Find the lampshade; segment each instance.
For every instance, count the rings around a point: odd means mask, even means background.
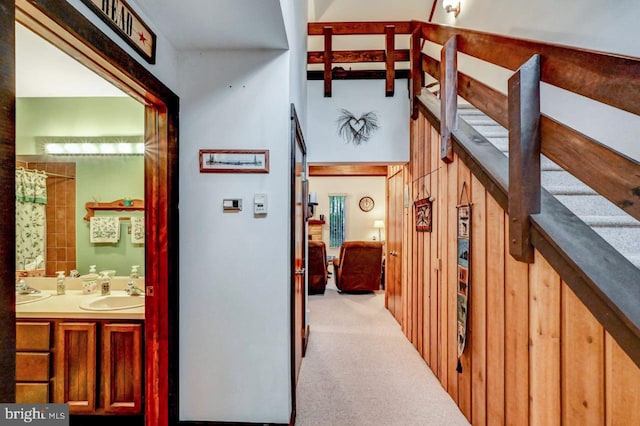
[[[375,220],[373,226],[375,228],[384,228],[384,220]]]

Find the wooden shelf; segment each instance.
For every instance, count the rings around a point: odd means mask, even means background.
[[[87,213],[84,218],[85,221],[89,221],[95,214],[96,211],[144,211],[144,200],[138,199],[131,199],[131,206],[125,206],[124,199],[120,199],[110,202],[101,203],[99,202],[89,202],[85,203],[85,206]],[[131,217],[120,217],[119,220],[129,220]]]
[[[326,222],[323,220],[308,220],[308,235],[310,240],[322,241],[323,226]]]

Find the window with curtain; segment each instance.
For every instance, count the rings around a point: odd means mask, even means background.
[[[346,238],[346,226],[345,207],[346,195],[329,195],[330,227],[330,248],[339,248]]]

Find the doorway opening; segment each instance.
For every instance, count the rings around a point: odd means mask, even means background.
[[[14,20],[49,42],[143,105],[143,190],[144,226],[145,230],[143,262],[145,302],[144,347],[144,422],[148,425],[164,425],[177,416],[170,406],[169,395],[173,384],[169,383],[170,371],[174,366],[169,363],[171,349],[168,344],[171,325],[177,323],[177,311],[169,306],[170,295],[174,307],[177,303],[177,145],[178,97],[66,2],[35,4],[21,0],[16,3],[15,14],[9,14],[8,19]],[[15,338],[16,314],[14,289],[7,288],[0,290],[0,309],[8,315],[2,315],[3,329],[0,333],[0,340],[7,344],[0,360],[4,377],[15,377]],[[15,276],[17,258],[15,254],[15,218],[10,215],[1,215],[0,222],[2,229],[12,229],[3,234],[0,243],[2,251],[12,255],[6,257],[0,272],[7,282]],[[6,164],[13,164],[15,152],[15,117],[8,115],[2,119],[1,128],[10,130],[2,135],[6,142],[0,158]],[[13,174],[3,173],[1,177],[3,192],[7,192],[7,205],[14,206],[15,181]],[[0,48],[12,59],[15,49],[13,31],[3,31],[0,35]],[[9,403],[15,399],[15,379],[5,381],[0,392],[0,398]],[[2,104],[15,107],[14,84],[8,84],[9,90],[0,94]],[[105,389],[96,389],[95,396],[102,399]],[[130,197],[123,194],[123,201]]]

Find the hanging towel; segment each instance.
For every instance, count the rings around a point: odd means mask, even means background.
[[[120,222],[118,217],[91,217],[90,222],[90,243],[118,243],[120,236]]]
[[[134,244],[145,244],[145,221],[144,216],[131,216],[131,242]]]

